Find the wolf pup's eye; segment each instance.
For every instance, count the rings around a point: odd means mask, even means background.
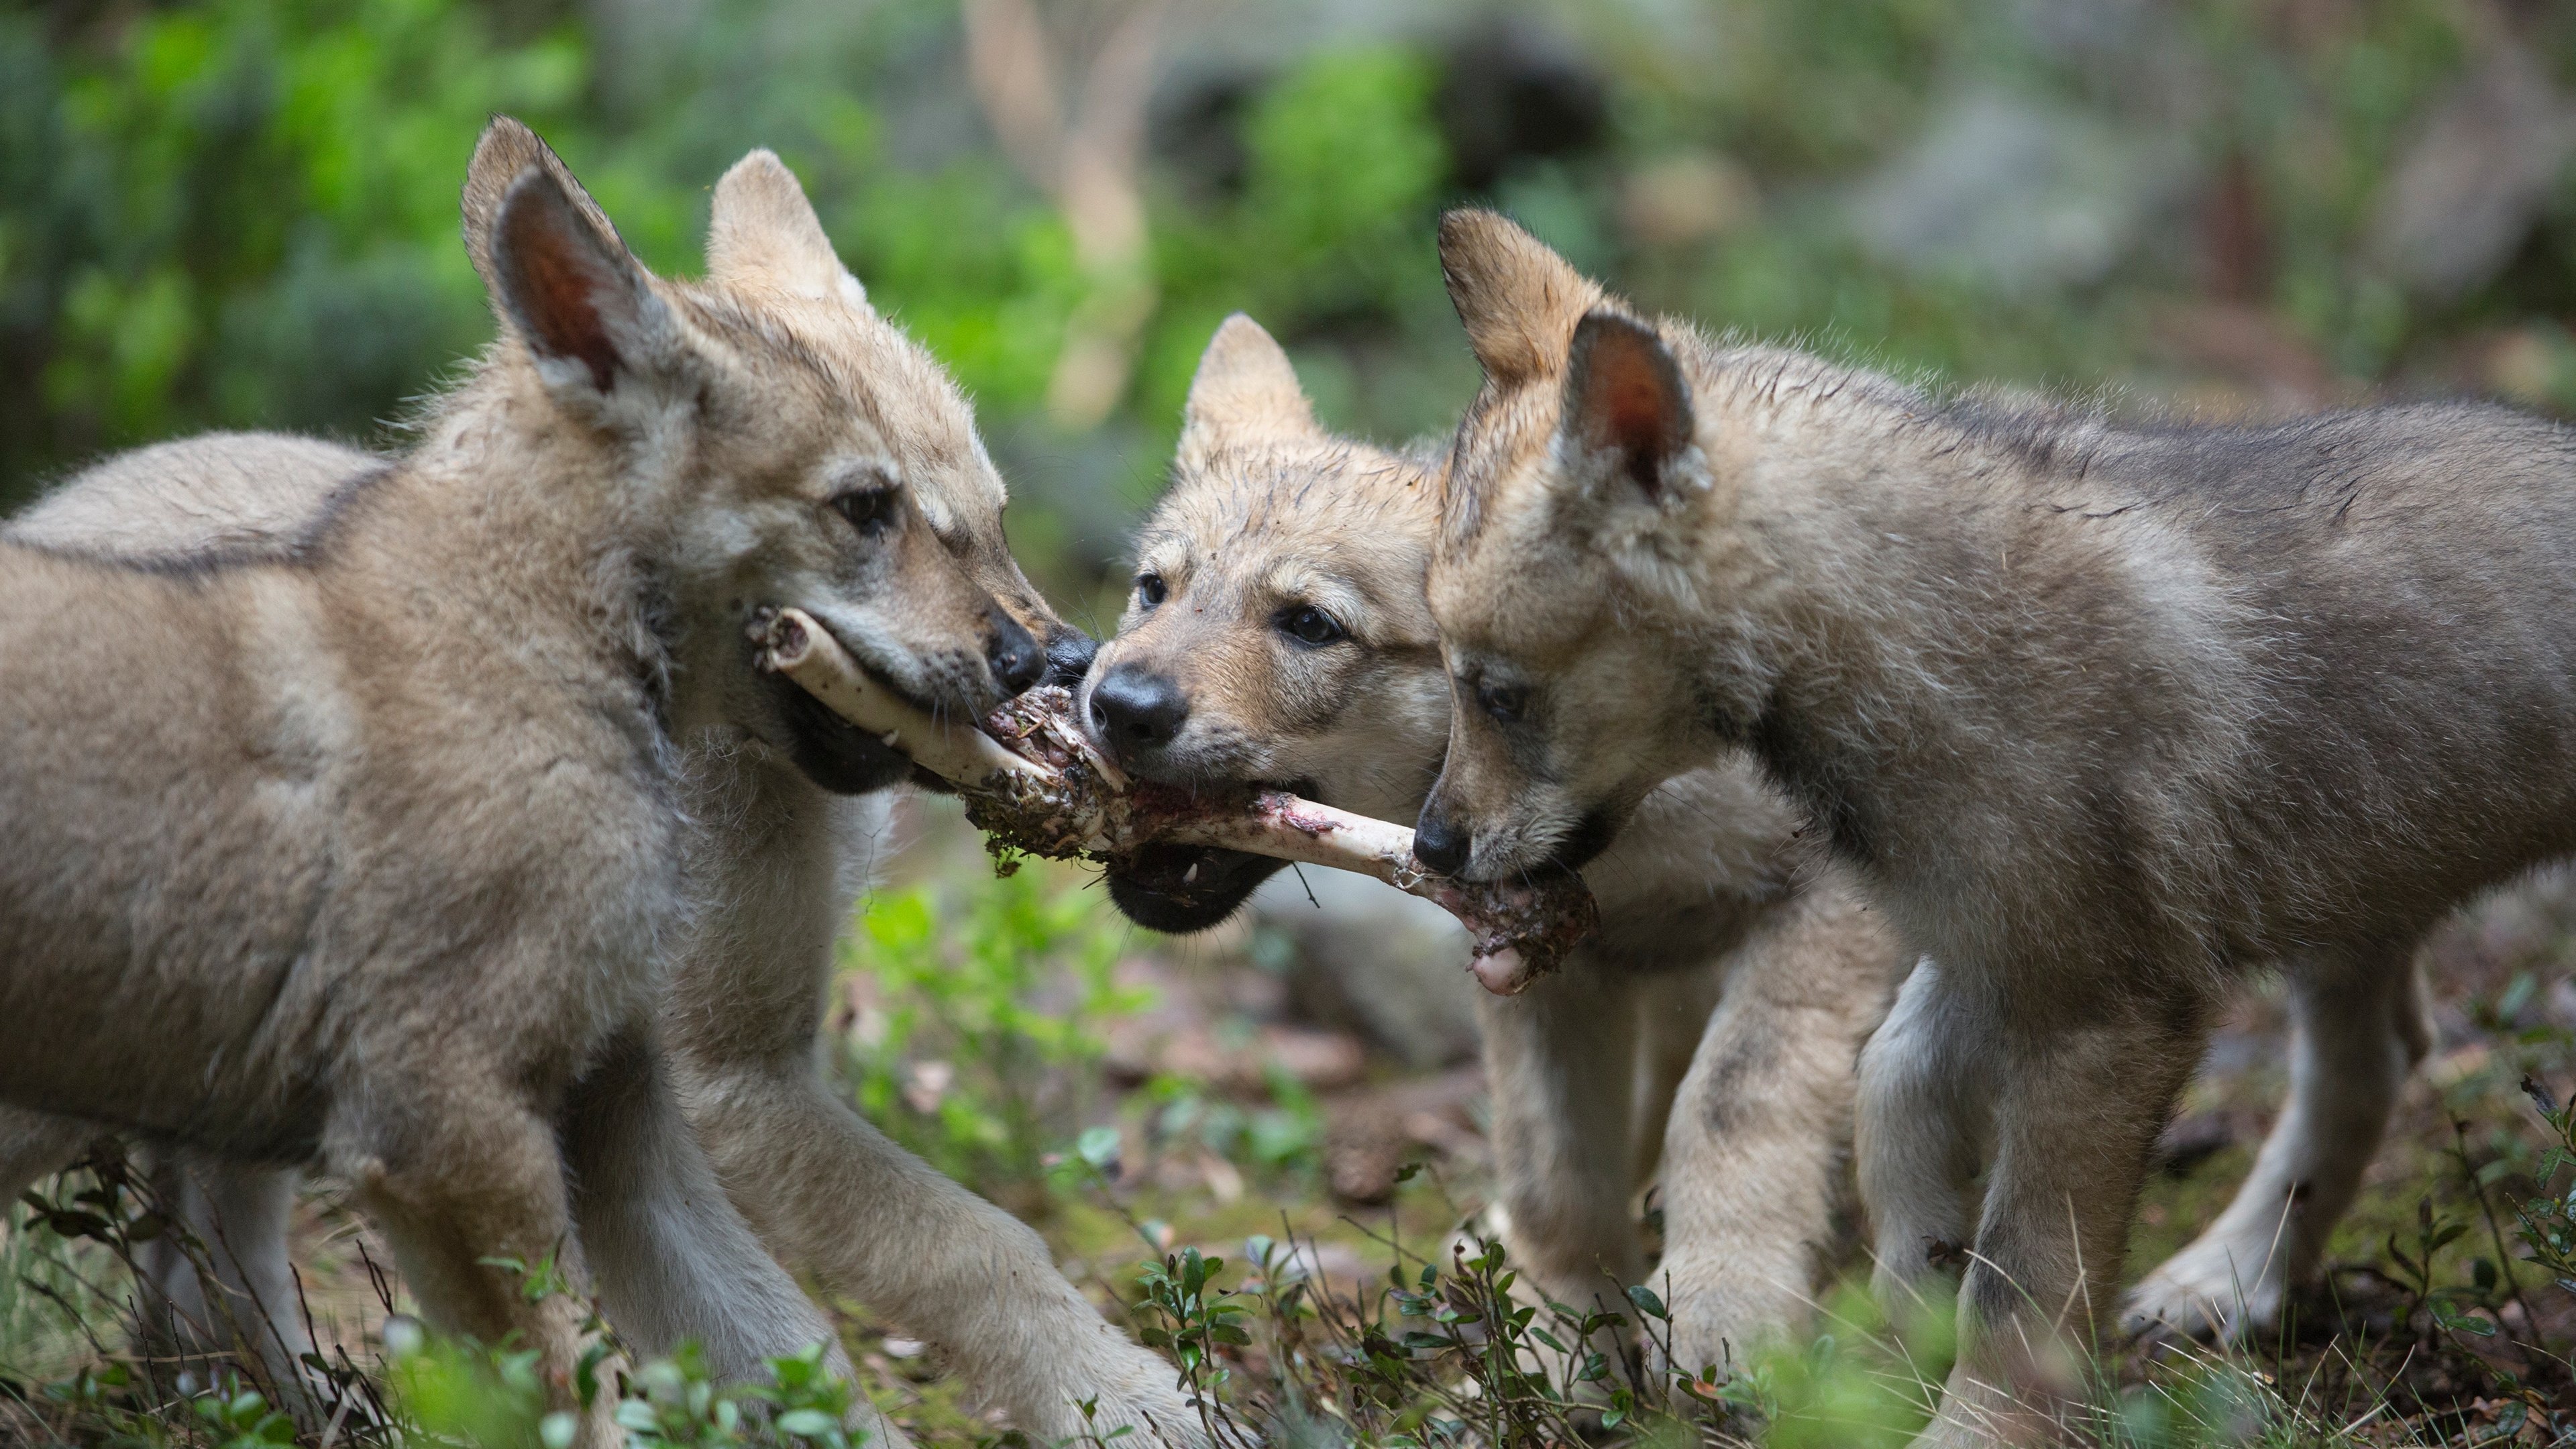
[[[1314,605],[1297,605],[1283,611],[1277,620],[1277,628],[1306,646],[1320,647],[1337,642],[1347,637],[1347,631],[1328,613]]]
[[[1476,686],[1475,695],[1478,706],[1490,717],[1501,723],[1515,723],[1523,717],[1527,709],[1529,693],[1525,687],[1503,684],[1491,681],[1482,681]]]
[[[1168,593],[1167,585],[1162,577],[1156,574],[1149,573],[1138,576],[1135,585],[1137,599],[1148,608],[1157,606],[1166,600]]]
[[[842,492],[831,500],[831,506],[842,515],[861,536],[871,541],[881,540],[891,527],[897,514],[894,490],[888,486]]]

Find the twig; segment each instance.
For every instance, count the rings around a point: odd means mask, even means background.
[[[861,668],[829,631],[800,609],[763,613],[750,628],[764,667],[783,673],[831,709],[959,788],[971,820],[1006,846],[1047,858],[1085,857],[1118,864],[1150,845],[1175,844],[1226,849],[1357,872],[1432,901],[1455,915],[1475,938],[1471,969],[1488,991],[1514,995],[1561,960],[1597,923],[1597,906],[1577,875],[1564,871],[1515,882],[1466,882],[1429,873],[1414,859],[1412,830],[1276,791],[1192,792],[1127,778],[1075,721],[1071,694],[1058,686],[1031,690],[1003,706],[981,728],[939,720],[900,697]]]

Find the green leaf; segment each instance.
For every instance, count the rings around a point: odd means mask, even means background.
[[[2483,1337],[2493,1337],[2498,1330],[2494,1322],[2472,1315],[2436,1315],[2443,1318],[2443,1323],[2446,1328]]]
[[[837,1420],[818,1410],[807,1408],[792,1410],[779,1416],[775,1424],[781,1432],[810,1439],[821,1439],[829,1436],[839,1425]]]

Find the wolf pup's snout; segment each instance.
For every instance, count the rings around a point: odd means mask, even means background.
[[[987,663],[996,685],[1005,695],[1017,695],[1037,684],[1046,673],[1048,658],[1029,631],[996,604],[988,607],[993,630],[987,644]]]
[[[1100,642],[1076,627],[1060,624],[1050,633],[1045,650],[1047,668],[1043,682],[1075,690],[1090,670],[1100,648]]]
[[[1418,819],[1414,841],[1414,855],[1429,869],[1445,875],[1457,875],[1467,866],[1471,854],[1472,834],[1428,805]]]
[[[1188,700],[1174,680],[1129,663],[1115,666],[1093,687],[1090,706],[1092,728],[1109,744],[1122,763],[1133,764],[1138,757],[1165,747],[1177,736],[1189,716]]]

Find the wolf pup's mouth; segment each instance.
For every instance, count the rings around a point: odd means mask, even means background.
[[[1117,909],[1141,926],[1168,934],[1190,934],[1213,927],[1233,915],[1259,885],[1288,864],[1280,859],[1224,849],[1164,844],[1146,847],[1107,874],[1109,893]]]
[[[858,795],[889,789],[920,773],[908,757],[839,716],[792,681],[774,673],[757,676],[775,715],[785,729],[789,754],[799,771],[820,788],[835,794]]]
[[[953,793],[955,786],[929,771],[918,768],[907,755],[851,723],[783,675],[760,670],[757,676],[787,734],[790,759],[813,784],[834,794],[857,795],[884,790],[906,782],[944,793]],[[885,690],[926,713],[939,712],[866,663],[836,632],[832,637]],[[776,613],[774,609],[756,610],[746,634],[754,650]]]
[[[1168,934],[1189,934],[1212,928],[1235,914],[1253,891],[1287,864],[1275,858],[1210,847],[1159,845],[1146,849],[1106,874],[1112,903],[1138,925]],[[1254,789],[1280,789],[1306,796],[1314,787],[1310,780],[1281,784],[1252,781]]]

